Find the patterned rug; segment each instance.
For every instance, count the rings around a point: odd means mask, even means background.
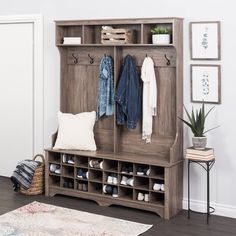
[[[0,216],[0,236],[5,236],[78,236],[136,236],[141,234],[151,228],[153,225],[142,224],[134,222],[108,217],[70,209],[55,206],[37,202],[32,203]]]

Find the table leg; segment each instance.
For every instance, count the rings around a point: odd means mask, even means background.
[[[188,219],[190,219],[190,160],[188,160]]]
[[[209,224],[210,207],[210,187],[209,174],[210,176],[209,162],[207,162],[207,224]]]

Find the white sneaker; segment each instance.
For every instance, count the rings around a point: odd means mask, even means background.
[[[117,185],[118,183],[118,178],[113,176],[112,179],[112,184]]]
[[[62,154],[63,163],[66,163],[66,158],[67,160],[66,155],[66,154]]]
[[[145,202],[149,202],[149,194],[144,194],[144,200]]]
[[[134,178],[131,178],[127,179],[126,184],[127,182],[127,185],[133,186],[134,180]]]
[[[108,176],[107,179],[107,183],[108,183],[112,184],[113,182],[113,177],[112,176]]]
[[[50,168],[49,166],[50,172],[54,173],[57,168],[57,165],[55,164],[50,164]]]
[[[61,170],[60,166],[57,166],[57,168],[54,172],[54,173],[59,174],[61,174]]]
[[[120,184],[123,185],[127,185],[127,180],[129,179],[125,176],[122,176],[122,179]]]
[[[161,184],[161,186],[160,190],[163,191],[165,190],[164,184]]]
[[[102,168],[103,170],[103,162],[102,160],[99,164],[101,170]]]
[[[144,199],[144,194],[140,192],[139,191],[137,200],[139,201],[143,201]]]
[[[146,170],[146,175],[149,176],[150,174],[150,169],[148,168],[147,172]]]
[[[154,191],[158,191],[161,190],[161,184],[157,183],[154,183],[153,188]]]

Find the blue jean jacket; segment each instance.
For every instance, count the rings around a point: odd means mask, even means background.
[[[127,124],[127,128],[135,129],[140,118],[141,114],[141,92],[140,79],[136,67],[135,63],[131,55],[127,55],[124,60],[123,69],[119,81],[115,95],[115,100],[117,103],[116,116],[117,124],[121,125]]]
[[[114,111],[114,89],[113,68],[113,60],[111,56],[103,56],[100,63],[99,74],[98,98],[97,105],[97,116],[96,118],[98,119],[104,115],[105,113],[108,117],[109,116],[113,115]]]

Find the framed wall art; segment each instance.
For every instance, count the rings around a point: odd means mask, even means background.
[[[220,60],[221,55],[220,50],[221,52],[220,39],[220,22],[218,21],[211,21],[207,22],[190,22],[190,49],[191,59],[194,60]]]
[[[221,104],[221,69],[220,65],[190,65],[191,81],[191,101],[194,102],[202,102],[204,99],[204,102],[209,103]]]

